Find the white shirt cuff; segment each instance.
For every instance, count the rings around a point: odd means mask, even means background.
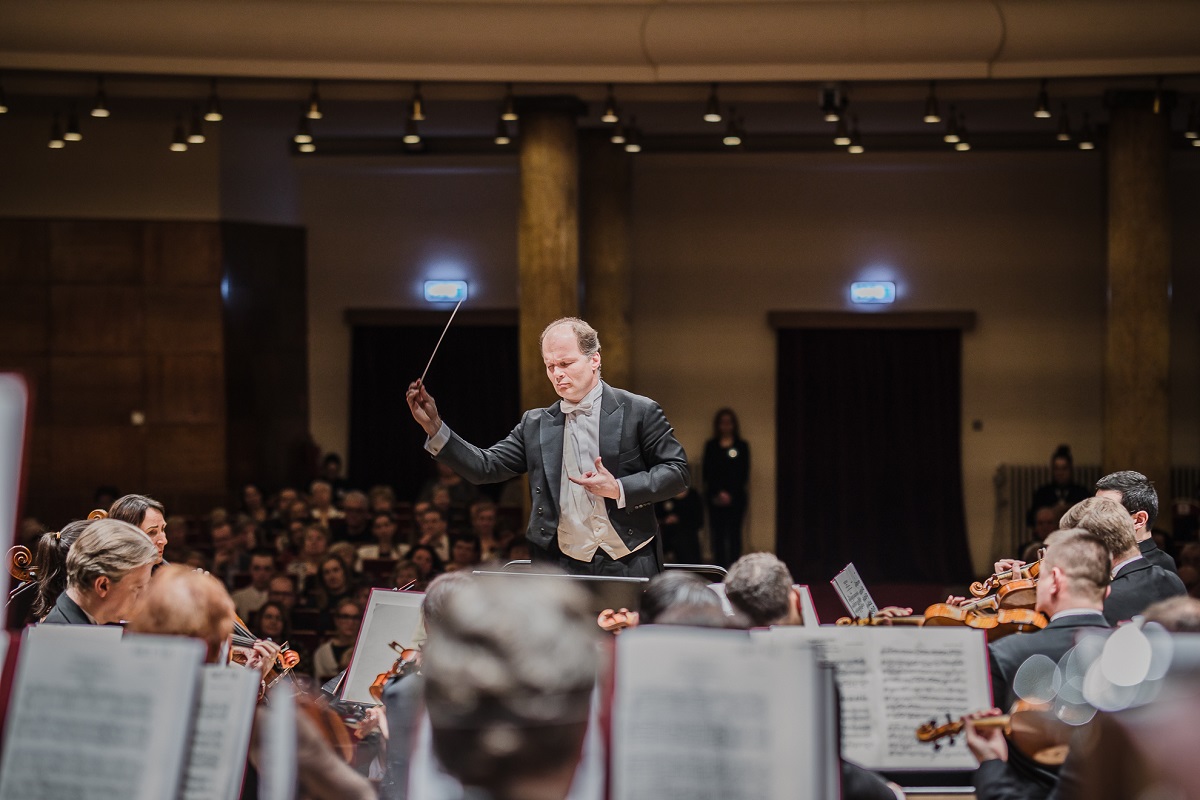
[[[616,501],[616,505],[618,509],[624,509],[626,506],[626,500],[624,486],[622,481],[618,478],[619,496]]]
[[[428,437],[424,446],[427,452],[436,457],[450,439],[450,430],[443,420],[438,430],[432,437]]]

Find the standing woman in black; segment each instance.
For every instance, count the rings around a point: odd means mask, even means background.
[[[731,408],[722,408],[716,412],[713,424],[713,437],[706,443],[702,468],[714,562],[727,567],[741,556],[742,525],[748,504],[747,486],[750,474],[750,455],[748,443],[741,439],[736,415]]]

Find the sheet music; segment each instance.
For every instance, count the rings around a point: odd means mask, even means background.
[[[200,688],[184,775],[183,789],[180,796],[184,800],[236,800],[240,792],[261,676],[260,671],[222,665],[208,665],[202,668]]]
[[[270,691],[262,718],[262,732],[259,746],[260,750],[258,797],[262,800],[294,800],[297,793],[298,759],[298,740],[296,722],[296,702],[291,682],[285,681],[278,684]]]
[[[943,721],[948,712],[954,718],[990,707],[986,642],[983,632],[967,628],[827,627],[815,630],[799,627],[778,627],[759,634],[755,640],[781,646],[815,644],[824,658],[835,666],[841,701],[842,756],[870,769],[972,769],[978,764],[965,747],[935,749],[916,740],[915,728],[935,717]]]
[[[807,659],[792,651],[786,659],[756,644],[743,632],[653,626],[625,631],[618,639],[612,733],[612,797],[616,800],[682,796],[695,800],[773,800],[780,797],[818,797],[827,783],[828,767],[820,762],[820,737],[829,735],[832,726],[822,726],[819,671],[815,650],[809,650]]]
[[[820,623],[819,616],[817,612],[810,588],[806,585],[795,584],[794,587],[798,592],[800,597],[800,609],[804,627],[819,627]]]
[[[28,399],[28,388],[23,377],[13,373],[0,373],[0,553],[7,553],[12,544],[17,522],[20,483],[23,468]]]
[[[865,618],[873,615],[879,610],[862,580],[854,564],[850,563],[834,577],[831,583],[843,604],[854,618]]]
[[[204,644],[185,638],[130,635],[119,641],[101,641],[88,626],[49,625],[22,644],[13,691],[0,776],[0,800],[105,800],[118,797],[133,800],[161,800],[175,796],[180,785],[183,757],[197,683],[197,670],[204,657]]]

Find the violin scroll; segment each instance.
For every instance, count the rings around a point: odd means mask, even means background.
[[[21,583],[37,579],[37,568],[33,561],[32,553],[26,546],[18,545],[11,548],[8,553],[9,571],[13,578]]]

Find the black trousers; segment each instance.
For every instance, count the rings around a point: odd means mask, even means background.
[[[534,565],[550,563],[570,574],[613,577],[641,577],[652,578],[662,571],[663,557],[660,538],[656,535],[653,540],[638,550],[620,559],[613,559],[602,549],[597,550],[591,562],[583,562],[561,553],[556,540],[552,543],[551,548],[543,549],[531,543],[531,559]]]

